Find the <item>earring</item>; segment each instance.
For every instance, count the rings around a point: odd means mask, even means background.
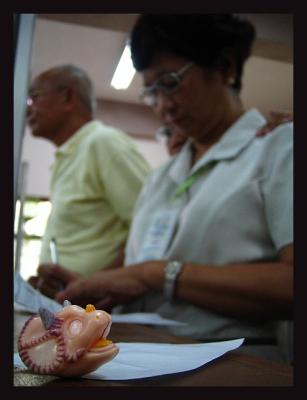
[[[234,77],[230,77],[228,80],[229,87],[230,86],[232,86],[235,82],[235,78]]]

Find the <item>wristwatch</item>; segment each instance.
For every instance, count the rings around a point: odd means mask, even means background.
[[[175,286],[177,278],[182,269],[183,265],[183,262],[175,261],[172,261],[168,262],[165,268],[165,272],[164,291],[164,296],[166,300],[170,301],[173,299],[175,290]]]

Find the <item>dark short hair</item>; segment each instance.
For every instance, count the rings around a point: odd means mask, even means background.
[[[232,14],[181,14],[177,15],[163,14],[148,15],[143,14],[138,19],[132,31],[130,40],[132,60],[136,70],[141,71],[149,67],[155,55],[162,52],[168,52],[194,62],[204,68],[215,70],[227,70],[232,59],[235,63],[236,67],[235,83],[231,86],[238,91],[241,87],[241,77],[245,60],[250,56],[252,42],[255,38],[255,28],[250,22]]]

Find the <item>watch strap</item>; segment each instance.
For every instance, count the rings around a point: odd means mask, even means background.
[[[183,266],[183,262],[177,261],[171,261],[169,262],[168,262],[165,268],[165,278],[163,292],[164,290],[164,296],[166,300],[170,301],[174,298],[176,279],[177,281],[178,276],[181,271]]]

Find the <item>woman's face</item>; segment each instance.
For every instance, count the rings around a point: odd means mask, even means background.
[[[183,135],[179,132],[178,131],[174,133],[170,133],[170,135],[167,140],[167,145],[168,153],[172,156],[178,153],[181,149],[185,143],[187,139],[187,137]]]
[[[220,72],[205,70],[194,63],[182,74],[180,83],[174,92],[170,94],[165,94],[158,90],[156,94],[156,104],[152,106],[154,111],[166,126],[170,127],[173,132],[177,132],[184,136],[193,138],[199,141],[206,140],[206,136],[214,134],[215,126],[221,124],[227,113],[229,106],[229,98],[230,94],[226,80]],[[172,72],[176,72],[189,62],[187,60],[168,53],[164,53],[156,56],[151,66],[141,72],[142,74],[145,88],[155,84],[158,79],[165,74]]]

